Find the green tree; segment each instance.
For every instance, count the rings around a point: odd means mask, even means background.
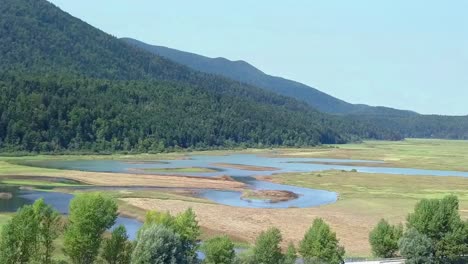
[[[39,225],[33,207],[29,205],[21,207],[2,229],[0,245],[0,262],[4,264],[17,264],[30,263],[38,250],[38,241]]]
[[[142,229],[138,237],[137,242],[132,254],[131,263],[134,264],[184,264],[189,263],[186,257],[186,253],[179,235],[170,228],[162,225],[153,224]]]
[[[335,233],[331,231],[329,226],[321,219],[315,219],[311,227],[307,232],[304,237],[304,239],[300,242],[299,251],[303,258],[306,263],[318,263],[339,264],[344,263],[343,258],[345,251],[343,247],[341,247]]]
[[[459,202],[456,196],[451,195],[440,199],[425,199],[421,201],[416,205],[414,213],[409,214],[407,221],[408,229],[413,228],[430,239],[432,246],[435,263],[445,263],[454,262],[458,260],[460,256],[468,253],[468,229],[466,223],[463,222],[459,214]]]
[[[253,256],[255,263],[262,264],[278,264],[282,263],[284,257],[281,251],[280,244],[282,240],[282,236],[280,230],[276,228],[271,228],[263,232],[257,237],[253,251]]]
[[[236,255],[235,256],[234,246],[233,242],[228,237],[224,235],[210,239],[204,242],[203,246],[201,247],[201,251],[205,254],[205,258],[203,263],[208,264],[230,264],[234,263]]]
[[[188,259],[192,262],[196,262],[196,251],[198,247],[198,238],[200,234],[200,228],[195,214],[191,208],[190,208],[182,213],[175,216],[173,216],[167,212],[155,212],[155,211],[147,213],[143,229],[146,227],[154,225],[154,224],[163,225],[171,229],[180,236],[185,253]]]
[[[297,259],[297,252],[295,247],[293,243],[289,243],[286,253],[284,257],[283,264],[295,264]]]
[[[54,240],[58,238],[60,231],[60,219],[61,221],[60,215],[57,211],[50,206],[45,203],[43,199],[39,199],[33,204],[33,208],[38,226],[38,251],[35,256],[39,256],[40,263],[44,264],[48,264],[52,263],[52,255],[55,248],[54,245]]]
[[[128,240],[127,232],[124,226],[120,225],[112,231],[111,237],[103,241],[103,246],[101,256],[105,263],[110,264],[129,264],[131,259],[131,254],[133,249],[132,245]]]
[[[389,224],[386,220],[382,219],[373,230],[369,233],[369,241],[372,248],[373,254],[377,257],[384,258],[388,258],[395,257],[398,250],[398,242],[401,237],[403,233],[403,226],[394,226]]]
[[[399,247],[401,255],[406,259],[406,264],[430,264],[434,263],[434,258],[433,254],[432,241],[425,235],[418,232],[415,228],[411,228],[405,233],[399,242]]]
[[[179,234],[181,238],[183,245],[186,250],[187,258],[195,262],[197,257],[196,252],[198,248],[198,239],[201,233],[199,225],[196,219],[196,215],[193,210],[190,208],[175,217],[175,232]]]
[[[72,263],[81,264],[86,264],[93,263],[98,254],[102,239],[102,234],[115,223],[117,216],[117,205],[114,200],[99,193],[86,193],[79,194],[70,202],[69,224],[66,229],[64,237],[64,250],[67,256],[71,259]]]

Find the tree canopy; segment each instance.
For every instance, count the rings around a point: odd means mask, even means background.
[[[461,256],[468,254],[468,223],[462,220],[459,214],[459,202],[456,196],[450,195],[440,199],[423,199],[417,204],[413,213],[409,214],[407,221],[407,225],[409,229],[414,229],[422,235],[426,236],[431,242],[432,254],[434,258],[434,263],[450,263],[459,260]]]
[[[0,53],[2,57],[0,64],[0,151],[13,151],[61,152],[66,151],[119,151],[158,152],[175,148],[204,148],[242,146],[308,146],[329,143],[341,143],[362,138],[387,139],[401,139],[400,135],[370,124],[321,113],[302,102],[219,76],[198,72],[127,44],[65,13],[47,1],[5,0],[0,7]]]
[[[99,193],[84,193],[78,195],[70,202],[68,219],[69,223],[65,231],[64,238],[64,250],[67,256],[71,259],[73,264],[84,264],[93,263],[96,259],[98,255],[102,240],[102,234],[114,224],[117,217],[117,205],[114,200]]]
[[[377,257],[384,258],[388,258],[395,257],[398,250],[398,243],[403,233],[403,225],[397,226],[390,225],[385,219],[381,219],[377,225],[371,232],[369,236],[369,241],[371,245],[373,254]]]
[[[330,227],[326,224],[324,220],[320,218],[314,220],[312,225],[305,235],[302,241],[300,242],[299,251],[301,255],[304,259],[305,263],[318,263],[341,264],[345,262],[343,260],[345,252],[344,248],[340,245],[335,233],[331,231]]]

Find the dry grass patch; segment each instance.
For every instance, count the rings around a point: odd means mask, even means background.
[[[273,226],[280,228],[284,237],[283,247],[290,241],[297,243],[301,240],[315,218],[320,217],[326,220],[337,234],[341,242],[346,248],[348,256],[370,256],[370,248],[367,241],[368,234],[374,224],[378,222],[381,216],[367,213],[361,215],[359,211],[365,211],[368,205],[367,201],[355,201],[351,204],[337,206],[333,205],[315,208],[263,209],[242,208],[213,204],[206,204],[173,200],[163,200],[143,198],[123,198],[124,202],[132,206],[146,210],[170,211],[175,214],[183,211],[190,207],[195,211],[203,230],[209,230],[210,234],[226,234],[237,240],[242,240],[252,244],[261,232]],[[404,214],[401,208],[394,207],[393,209],[402,212],[391,220],[395,222],[404,220]]]

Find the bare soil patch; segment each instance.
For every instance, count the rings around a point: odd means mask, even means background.
[[[282,202],[292,200],[298,198],[297,194],[293,192],[284,190],[245,190],[242,194],[241,199],[248,200],[266,200],[272,203]]]
[[[313,208],[264,209],[242,208],[220,205],[171,200],[163,200],[143,198],[123,198],[124,202],[141,209],[148,210],[168,211],[175,214],[191,208],[196,212],[198,220],[203,230],[209,230],[209,233],[204,235],[225,234],[235,239],[253,243],[258,235],[263,231],[271,227],[278,227],[282,232],[284,239],[282,247],[286,247],[289,242],[298,243],[303,237],[315,218],[321,217],[330,224],[334,232],[336,232],[341,244],[345,246],[348,255],[355,256],[370,256],[370,247],[368,243],[368,235],[373,226],[384,216],[364,214],[360,214],[354,210],[363,210],[365,206],[365,201],[359,206],[347,208],[328,206]],[[400,215],[389,220],[393,222],[404,221],[405,215]]]
[[[236,181],[230,180],[229,178],[213,177],[201,177],[179,176],[148,174],[115,173],[84,172],[82,171],[70,171],[64,170],[60,172],[59,177],[78,181],[87,184],[102,186],[110,186],[121,187],[126,186],[133,187],[137,186],[156,187],[165,187],[182,188],[187,187],[191,188],[210,189],[236,190],[244,188],[246,184]],[[52,174],[46,173],[40,173],[36,176],[46,177],[58,177],[56,173]],[[36,177],[29,175],[23,175],[31,178]],[[23,176],[21,175],[14,175],[17,176]]]

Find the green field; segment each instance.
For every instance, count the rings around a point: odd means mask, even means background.
[[[1,179],[0,184],[18,186],[42,187],[70,187],[83,186],[83,184],[74,183],[70,183],[58,181],[42,180],[17,179],[5,179],[7,180],[2,180]]]
[[[412,211],[416,203],[422,198],[440,198],[448,194],[456,194],[460,201],[460,214],[468,220],[468,178],[456,177],[413,176],[380,174],[370,174],[347,171],[323,171],[320,172],[277,174],[263,179],[285,184],[337,192],[339,196],[337,203],[313,208],[272,209],[268,210],[231,207],[215,204],[207,200],[195,197],[194,193],[179,191],[105,191],[118,200],[121,213],[142,220],[146,210],[183,210],[189,207],[195,208],[205,231],[202,239],[221,233],[226,233],[238,240],[251,243],[254,235],[271,225],[278,226],[285,234],[285,241],[298,241],[314,217],[322,217],[331,225],[347,249],[349,256],[369,256],[368,232],[383,217],[394,223],[404,222],[408,213]],[[81,176],[92,177],[96,174],[91,173],[34,167],[27,165],[29,161],[92,159],[122,160],[130,162],[141,162],[187,158],[191,155],[222,155],[238,153],[245,153],[272,156],[380,160],[386,162],[377,166],[409,167],[413,168],[468,171],[468,141],[408,139],[400,142],[367,141],[360,144],[330,145],[313,148],[241,149],[228,151],[182,152],[165,154],[111,155],[72,155],[48,156],[0,157],[0,183],[6,185],[17,185],[35,187],[59,188],[62,192],[80,183],[63,181],[58,178],[67,177],[71,178]],[[204,168],[175,168],[173,169],[155,169],[150,172],[174,172],[181,173],[212,172]],[[0,214],[0,225],[10,218],[12,214]],[[291,226],[301,226],[300,230],[289,231]],[[169,181],[181,180],[181,177],[170,177]],[[251,227],[246,232],[242,227],[247,225]],[[35,176],[48,176],[50,179]],[[219,219],[220,211],[224,217]],[[128,175],[134,181],[134,175]],[[111,177],[112,183],[116,179]]]
[[[282,156],[297,157],[335,158],[342,159],[356,159],[386,161],[388,166],[414,168],[444,170],[468,171],[468,164],[467,160],[468,154],[468,141],[454,140],[414,139],[407,139],[403,141],[366,141],[359,144],[327,145],[320,148],[288,149],[280,149],[275,151],[271,151],[270,154]]]

